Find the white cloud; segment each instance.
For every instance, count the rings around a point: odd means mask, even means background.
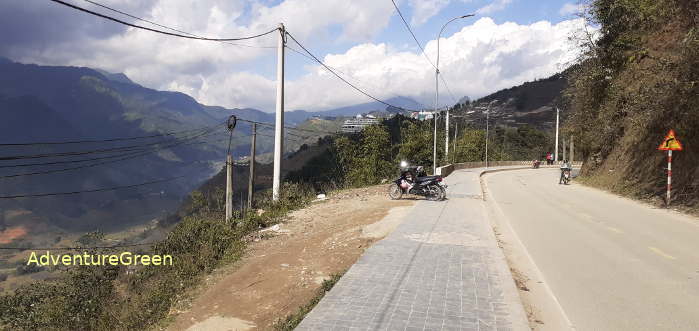
[[[496,24],[491,18],[483,18],[450,36],[442,39],[440,43],[440,69],[457,99],[464,95],[479,97],[503,88],[507,88],[524,82],[547,77],[566,68],[579,55],[576,47],[567,40],[571,33],[580,29],[584,23],[583,19],[570,20],[555,24],[543,21],[527,25],[512,23]],[[399,95],[413,97],[424,104],[431,105],[433,101],[434,85],[434,70],[420,53],[397,50],[385,44],[364,43],[356,46],[344,53],[326,55],[323,60],[328,65],[348,74],[349,80],[376,97],[386,99]],[[319,66],[311,66],[307,74],[296,80],[286,82],[286,109],[319,110],[370,101],[370,99],[341,82]],[[263,85],[268,95],[274,95],[274,81],[260,79],[249,87],[258,91]],[[440,97],[440,105],[452,104],[454,102],[442,86]],[[436,54],[436,40],[426,43],[426,52],[433,59]],[[216,86],[223,91],[219,94],[224,99],[232,87],[222,84]]]
[[[580,13],[582,13],[585,9],[585,5],[583,4],[565,3],[561,8],[558,13],[562,16],[566,16],[573,15]]]
[[[444,8],[450,3],[450,0],[410,0],[410,4],[413,9],[413,14],[411,20],[411,25],[416,26],[423,24],[429,19],[440,12]]]
[[[511,0],[494,0],[489,4],[477,10],[476,13],[480,15],[491,14],[491,13],[503,10],[508,5],[513,1]]]
[[[360,41],[344,53],[326,55],[322,60],[348,74],[348,79],[374,96],[385,99],[398,95],[412,97],[425,104],[433,104],[434,70],[417,49],[382,43],[371,43],[373,36],[385,28],[394,9],[390,1],[358,0],[289,0],[270,6],[258,1],[251,4],[242,0],[203,0],[194,2],[183,0],[153,0],[148,4],[131,0],[124,5],[145,18],[205,36],[240,36],[274,28],[279,21],[284,21],[289,30],[304,43],[318,50],[320,45],[331,43],[329,30],[340,31],[340,39]],[[15,49],[10,42],[4,44],[16,60],[46,64],[90,66],[125,73],[136,82],[157,89],[177,90],[191,95],[202,103],[230,107],[253,107],[268,111],[273,110],[275,97],[274,61],[260,61],[265,55],[274,54],[275,49],[237,47],[202,41],[188,41],[130,28],[109,30],[93,35],[81,34],[52,43],[42,39],[39,46],[24,41]],[[569,45],[567,37],[584,24],[582,20],[570,20],[555,24],[544,21],[526,25],[511,23],[496,24],[490,18],[482,18],[457,32],[442,38],[440,46],[440,69],[457,99],[465,95],[477,97],[533,79],[546,77],[561,70],[574,59],[578,52]],[[367,97],[352,89],[318,66],[308,66],[306,74],[286,82],[286,109],[320,110],[370,101]],[[114,24],[67,10],[66,20],[77,18],[88,20],[92,26],[110,27]],[[240,43],[262,46],[276,45],[276,34]],[[424,19],[443,2],[436,1],[421,8]],[[432,40],[425,45],[427,54],[434,60],[436,53],[436,41]],[[496,10],[497,5],[505,6],[510,0],[496,0],[488,10]],[[441,105],[453,102],[446,92],[440,94]],[[61,22],[51,22],[55,29],[61,29]],[[37,12],[41,14],[42,6],[36,6]]]

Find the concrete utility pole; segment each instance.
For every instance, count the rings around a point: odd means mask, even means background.
[[[231,153],[231,143],[233,135],[233,131],[237,123],[237,119],[235,115],[231,115],[227,121],[227,127],[230,132],[229,142],[227,155],[226,160],[226,185],[225,208],[225,220],[229,222],[232,218],[233,204],[232,205],[233,186],[232,182],[233,170],[233,159]]]
[[[249,211],[252,209],[254,192],[255,162],[256,148],[256,123],[252,123],[252,136],[251,147],[249,171],[248,194],[248,201],[247,203]]]
[[[488,150],[489,130],[489,119],[490,105],[489,105],[487,110],[486,111],[486,128],[485,147],[485,167],[487,170],[488,166]]]
[[[437,115],[438,115],[436,106],[435,104],[435,108],[433,118],[434,123],[433,144],[433,173],[431,174],[435,175],[436,174],[437,154],[436,142],[437,136]]]
[[[233,164],[232,156],[229,154],[226,159],[227,173],[226,171],[227,176],[226,185],[226,197],[225,202],[226,206],[225,211],[225,220],[229,222],[232,218],[232,208],[233,210],[232,201],[233,188],[232,183],[232,162]]]
[[[285,42],[286,36],[284,24],[279,23],[278,55],[277,68],[277,86],[276,105],[275,134],[274,161],[272,190],[273,200],[275,201],[279,200],[281,183],[280,181],[281,171],[281,165],[283,153],[284,107],[284,64]]]
[[[455,122],[455,128],[453,144],[452,153],[453,153],[452,162],[453,163],[457,163],[455,162],[456,152],[456,144],[458,133],[458,122]]]
[[[497,99],[493,99],[488,105],[486,109],[486,127],[485,148],[485,167],[487,170],[488,166],[488,150],[489,130],[489,115],[490,109],[492,104],[498,101]]]
[[[560,112],[558,108],[556,108],[556,123],[555,142],[555,152],[554,161],[557,162],[558,160],[558,151],[559,131],[559,112]]]
[[[562,145],[562,160],[566,160],[566,142],[564,137],[561,137]]]
[[[445,162],[448,162],[449,158],[448,159],[449,149],[449,130],[450,128],[449,123],[450,111],[448,107],[446,111],[445,124]]]

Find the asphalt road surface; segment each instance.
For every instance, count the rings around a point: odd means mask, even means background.
[[[699,220],[661,209],[657,209],[578,184],[558,185],[559,169],[529,169],[496,173],[486,176],[487,187],[494,203],[498,204],[517,235],[529,253],[568,317],[577,330],[699,330]]]

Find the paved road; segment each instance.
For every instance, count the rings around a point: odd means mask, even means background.
[[[478,177],[479,169],[455,172],[447,178],[449,200],[441,202],[419,201],[395,231],[369,248],[302,322],[296,330],[499,330],[528,330],[527,321],[503,255],[498,247],[489,222],[486,218]]]
[[[501,209],[538,267],[569,318],[577,330],[699,330],[699,220],[660,209],[654,209],[638,203],[580,185],[558,185],[558,170],[544,169],[494,173],[486,176],[487,187],[493,200]]]

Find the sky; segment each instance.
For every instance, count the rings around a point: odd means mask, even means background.
[[[584,30],[584,21],[576,16],[582,6],[574,0],[394,0],[425,50],[423,55],[389,0],[63,0],[75,5],[112,16],[135,24],[158,28],[97,6],[94,2],[170,27],[206,37],[229,38],[252,35],[274,29],[280,22],[307,49],[349,81],[369,94],[383,100],[398,96],[410,97],[427,107],[433,107],[435,100],[435,62],[437,55],[437,35],[445,23],[455,17],[471,13],[475,16],[450,22],[444,29],[439,44],[439,67],[444,83],[440,79],[438,106],[453,105],[464,95],[474,99],[496,91],[557,73],[574,63],[580,52],[572,38]],[[278,33],[231,44],[183,39],[132,28],[78,11],[47,0],[1,0],[0,5],[0,30],[13,32],[0,35],[0,55],[18,62],[51,65],[83,66],[124,73],[134,81],[148,88],[184,92],[204,104],[236,108],[254,108],[269,112],[275,110]],[[302,49],[289,38],[285,61],[285,103],[287,111],[298,109],[318,111],[373,101],[336,78],[317,63],[296,53]]]

